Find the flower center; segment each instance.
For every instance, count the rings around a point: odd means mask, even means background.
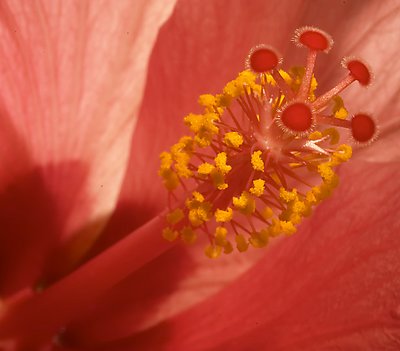
[[[292,235],[303,218],[310,215],[314,207],[330,195],[339,182],[334,168],[351,158],[352,150],[350,145],[340,143],[341,138],[350,136],[355,144],[367,144],[376,137],[376,127],[373,118],[361,112],[348,119],[348,112],[338,94],[354,81],[358,81],[361,85],[368,85],[371,80],[371,74],[366,64],[357,58],[343,59],[343,65],[349,72],[334,88],[317,97],[315,93],[317,82],[313,74],[317,53],[330,51],[333,41],[329,35],[317,28],[305,27],[296,31],[294,40],[298,46],[309,50],[305,67],[295,67],[287,71],[279,68],[282,60],[276,50],[266,45],[259,45],[251,50],[246,61],[246,70],[240,73],[237,78],[226,85],[221,94],[200,96],[199,103],[204,109],[203,114],[190,114],[183,119],[193,135],[181,138],[169,151],[160,154],[161,164],[159,172],[168,191],[168,202],[169,212],[166,217],[166,226],[163,232],[164,238],[171,241],[180,238],[187,243],[193,243],[202,232],[209,242],[205,250],[207,257],[214,258],[232,252],[235,246],[239,252],[247,251],[249,245],[258,248],[266,246],[270,239],[279,235]]]

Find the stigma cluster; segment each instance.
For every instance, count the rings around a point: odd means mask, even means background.
[[[333,42],[330,36],[317,28],[305,27],[295,31],[294,43],[308,51],[305,67],[294,67],[288,70],[281,69],[282,59],[276,50],[266,45],[259,45],[251,50],[246,61],[246,69],[224,87],[222,93],[215,95],[207,94],[200,96],[199,103],[204,112],[185,116],[184,122],[190,131],[190,135],[184,136],[166,152],[161,153],[159,173],[168,192],[168,209],[163,237],[170,241],[180,239],[187,243],[194,243],[199,236],[204,236],[208,242],[204,253],[211,258],[217,258],[223,253],[228,254],[236,250],[243,253],[250,246],[257,248],[265,247],[273,237],[295,234],[297,227],[305,217],[310,216],[315,207],[330,195],[339,182],[339,178],[335,170],[340,164],[349,160],[352,154],[352,145],[369,144],[376,136],[376,126],[372,117],[364,112],[350,116],[339,93],[356,80],[362,85],[370,85],[371,71],[363,61],[353,57],[344,59],[342,64],[348,72],[340,82],[328,91],[317,96],[316,91],[318,85],[314,72],[317,54],[329,52]]]

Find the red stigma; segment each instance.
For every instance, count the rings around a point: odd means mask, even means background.
[[[276,67],[279,63],[279,57],[277,53],[271,48],[265,47],[256,47],[251,51],[249,55],[248,64],[250,69],[257,73],[262,73],[270,71]]]
[[[369,85],[369,84],[371,80],[371,74],[367,66],[362,62],[360,60],[352,59],[345,62],[347,68],[350,72],[353,77],[362,85]]]
[[[295,33],[294,41],[297,42],[298,46],[304,46],[311,50],[316,51],[321,51],[328,52],[331,48],[333,44],[333,40],[328,34],[321,30],[317,28],[309,27],[304,27],[298,29]]]
[[[363,143],[370,141],[374,137],[376,129],[375,123],[371,117],[365,114],[357,114],[352,118],[351,123],[351,129],[353,138],[357,141]]]
[[[280,116],[280,120],[285,127],[287,127],[290,131],[302,133],[308,130],[311,128],[313,121],[313,116],[310,108],[306,104],[299,102],[288,105],[283,111]]]

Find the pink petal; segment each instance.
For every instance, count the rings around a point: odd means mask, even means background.
[[[284,54],[286,65],[304,64],[305,52],[294,47],[290,41],[294,30],[298,27],[307,24],[319,26],[330,33],[336,41],[332,54],[320,57],[317,66],[321,90],[333,86],[345,73],[340,66],[340,58],[353,52],[369,59],[377,77],[377,87],[389,79],[392,86],[398,81],[385,67],[386,62],[394,60],[395,46],[385,50],[383,57],[374,52],[376,41],[383,42],[392,40],[397,12],[396,1],[387,1],[383,7],[379,1],[366,3],[360,0],[348,2],[333,2],[328,0],[306,1],[241,1],[232,6],[228,3],[207,1],[198,12],[196,2],[180,2],[173,15],[161,32],[150,61],[150,70],[139,121],[132,144],[132,150],[116,213],[112,218],[94,252],[100,251],[149,219],[164,207],[165,192],[156,176],[158,165],[158,155],[188,131],[182,124],[182,117],[199,109],[196,104],[199,95],[207,92],[216,93],[244,67],[244,60],[250,48],[258,43],[268,43],[276,47]],[[389,120],[384,109],[386,100],[372,98],[380,95],[381,88],[365,90],[355,85],[354,89],[357,99],[352,95],[348,102],[352,112],[365,108],[365,101],[371,101],[372,109],[382,121],[384,130]],[[368,18],[368,25],[361,19]]]
[[[322,1],[297,1],[282,3],[249,1],[237,2],[234,7],[220,2],[202,4],[202,11],[196,11],[194,2],[180,2],[173,15],[161,32],[150,62],[150,72],[140,120],[134,137],[130,162],[116,212],[110,221],[94,252],[98,253],[155,214],[164,206],[165,192],[156,176],[158,164],[158,154],[176,141],[179,136],[187,133],[181,120],[185,113],[196,110],[195,103],[199,94],[206,92],[215,93],[243,67],[243,61],[250,47],[261,42],[271,43],[284,52],[288,64],[304,62],[305,53],[294,48],[289,40],[295,28],[305,24],[314,24],[330,32],[336,38],[332,55],[321,57],[319,63],[320,87],[330,88],[344,73],[340,65],[340,58],[363,45],[370,49],[375,43],[367,37],[374,25],[381,23],[383,18],[392,10],[393,2],[388,2],[383,8],[377,8],[378,3],[357,1],[347,2]],[[181,279],[179,286],[168,298],[153,300],[154,304],[160,303],[156,313],[145,321],[124,323],[130,312],[135,315],[145,314],[136,303],[126,307],[122,314],[117,310],[113,311],[106,297],[101,303],[116,327],[105,334],[98,331],[106,329],[108,321],[100,319],[102,308],[77,322],[75,329],[82,338],[117,338],[168,317],[213,294],[247,269],[253,262],[254,257],[238,258],[228,257],[229,263],[222,262],[203,263],[201,248],[195,252],[189,247],[187,266],[194,270],[191,275],[175,277]],[[369,17],[369,33],[362,21],[353,21],[353,15]],[[364,101],[348,101],[353,112],[364,106]],[[356,86],[354,90],[362,97],[369,97],[364,90]],[[390,38],[389,28],[385,31],[377,25],[385,39]],[[373,56],[372,64],[377,65],[377,55],[367,52],[366,58]],[[376,73],[386,73],[380,65]],[[212,278],[217,276],[225,278],[220,280]],[[144,307],[151,298],[144,300]],[[153,271],[159,271],[156,263]],[[177,283],[170,281],[168,287]],[[118,289],[112,293],[118,296]],[[342,19],[341,26],[336,24]],[[393,19],[386,26],[393,24]]]
[[[48,253],[60,240],[64,241],[79,233],[81,238],[63,253],[63,260],[68,259],[65,267],[58,267],[58,272],[74,264],[91,243],[114,206],[128,157],[130,137],[137,118],[137,111],[142,95],[149,54],[160,26],[172,10],[173,2],[141,1],[82,1],[68,2],[48,0],[39,2],[3,1],[0,6],[0,31],[2,35],[0,64],[2,123],[14,134],[1,140],[3,150],[16,150],[13,158],[7,157],[3,165],[4,173],[12,167],[13,177],[0,176],[3,197],[1,253],[1,276],[7,283],[2,292],[11,292],[37,279]]]
[[[397,214],[400,207],[400,199],[396,180],[400,175],[400,164],[378,164],[355,162],[342,170],[341,185],[334,197],[320,207],[313,218],[304,224],[300,232],[271,248],[267,255],[248,272],[214,296],[184,313],[132,338],[109,346],[109,350],[129,350],[129,344],[141,350],[219,350],[223,349],[238,350],[329,350],[336,348],[347,350],[398,350],[400,343],[400,294],[400,282],[397,278],[400,267],[400,238],[398,234],[400,220]]]

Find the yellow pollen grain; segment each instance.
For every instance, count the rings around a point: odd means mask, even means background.
[[[216,97],[210,94],[202,94],[204,95],[200,95],[198,101],[199,105],[200,105],[206,108],[211,111],[216,105]]]
[[[215,211],[215,216],[216,222],[228,222],[232,220],[233,216],[233,212],[232,208],[227,208],[226,210],[222,210],[218,209]]]
[[[318,166],[318,172],[326,183],[327,182],[333,181],[332,180],[335,174],[331,167],[328,163],[324,163],[319,165]]]
[[[249,245],[247,241],[243,235],[239,234],[240,235],[236,235],[235,239],[236,243],[236,246],[239,252],[243,252],[247,251]]]
[[[264,230],[261,231],[252,233],[249,241],[252,246],[256,248],[260,248],[265,247],[268,243],[269,238],[268,231]]]
[[[273,217],[271,226],[269,228],[270,235],[274,237],[280,235],[282,231],[281,222],[279,219]]]
[[[160,155],[160,170],[170,169],[173,163],[173,161],[171,153],[166,152],[162,152]]]
[[[253,152],[251,158],[251,163],[253,167],[254,170],[264,172],[264,163],[261,157],[262,153],[263,152],[258,150]]]
[[[201,164],[198,167],[198,173],[201,175],[209,175],[215,168],[214,166],[209,163],[206,162]]]
[[[159,175],[162,177],[164,186],[165,186],[167,190],[171,191],[175,189],[176,189],[179,184],[179,179],[175,172],[171,169],[164,169],[159,171]]]
[[[194,150],[194,141],[191,137],[187,136],[182,136],[179,141],[171,147],[171,153],[174,158],[175,158],[177,154],[182,153],[184,153],[190,155]]]
[[[224,190],[228,188],[228,184],[225,182],[225,178],[223,174],[217,170],[215,168],[211,173],[210,175],[214,185],[218,190]]]
[[[192,244],[196,242],[197,236],[196,234],[191,227],[184,227],[181,231],[181,237],[184,242],[188,244]]]
[[[205,251],[204,251],[206,256],[212,259],[216,259],[217,258],[221,255],[222,252],[222,248],[223,247],[210,245],[206,247]]]
[[[184,218],[184,214],[182,210],[179,208],[178,208],[167,214],[166,218],[168,223],[172,225],[174,225],[178,223]]]
[[[323,136],[321,132],[319,131],[315,131],[310,134],[309,133],[308,139],[311,140],[317,140],[322,138]]]
[[[233,197],[232,200],[233,205],[242,213],[248,215],[253,214],[255,210],[255,202],[254,200],[249,193],[245,192],[243,192],[239,198],[237,197]]]
[[[217,169],[224,175],[228,173],[232,168],[231,166],[227,165],[227,155],[225,152],[221,152],[219,153],[218,153],[214,160],[215,160],[215,164]]]
[[[261,212],[262,217],[266,220],[268,220],[273,217],[274,213],[272,209],[268,206],[264,208]]]
[[[333,145],[338,143],[340,138],[340,135],[336,128],[329,128],[327,129],[325,129],[322,133],[323,136],[329,136],[330,138],[330,144]]]
[[[333,159],[338,160],[336,161],[340,163],[348,161],[352,156],[352,150],[351,146],[347,145],[348,144],[343,144],[338,147],[336,152],[333,155]]]
[[[227,243],[228,242],[226,238],[228,233],[226,228],[222,227],[217,227],[215,230],[215,243],[219,246],[224,247]]]
[[[211,215],[211,204],[207,202],[203,202],[205,203],[200,203],[197,207],[190,209],[188,216],[188,218],[191,224],[196,227],[206,222],[210,219]]]
[[[224,108],[229,107],[232,101],[232,96],[231,96],[227,94],[219,94],[217,95],[216,96],[217,106]]]
[[[296,228],[294,224],[290,221],[280,221],[280,225],[281,229],[282,232],[287,235],[291,235],[295,233],[296,232]]]
[[[243,137],[237,132],[229,132],[225,134],[224,139],[224,143],[228,146],[234,148],[239,148],[243,143]]]
[[[282,187],[281,189],[280,187],[280,198],[286,202],[289,203],[287,202],[293,201],[298,199],[297,191],[298,190],[294,188],[292,191],[289,191]]]
[[[306,208],[306,206],[304,202],[302,201],[295,201],[293,205],[292,204],[292,209],[294,213],[299,214],[303,214],[305,212]]]
[[[333,99],[334,104],[333,109],[332,111],[335,117],[335,118],[342,119],[346,119],[348,115],[348,112],[344,106],[344,103],[341,97],[337,95]]]
[[[172,242],[172,241],[176,240],[179,235],[178,231],[172,229],[168,227],[164,229],[162,233],[163,238],[167,240],[168,241]]]
[[[237,78],[227,83],[223,90],[223,93],[233,98],[236,98],[244,94],[245,89],[251,88],[254,90],[258,90],[255,82],[256,76],[253,72],[249,71],[242,71]]]
[[[188,178],[190,178],[193,174],[191,170],[190,170],[188,166],[190,161],[190,155],[186,153],[182,152],[179,152],[174,155],[175,161],[175,168],[176,172],[179,177]]]
[[[264,192],[265,188],[265,181],[262,179],[255,179],[257,180],[253,180],[253,187],[249,190],[251,194],[252,194],[258,197],[262,196]]]
[[[233,251],[233,247],[231,243],[228,240],[226,244],[224,247],[224,254],[228,254],[232,252]]]
[[[204,200],[204,196],[199,192],[196,191],[192,193],[193,199],[198,202],[203,202]]]

